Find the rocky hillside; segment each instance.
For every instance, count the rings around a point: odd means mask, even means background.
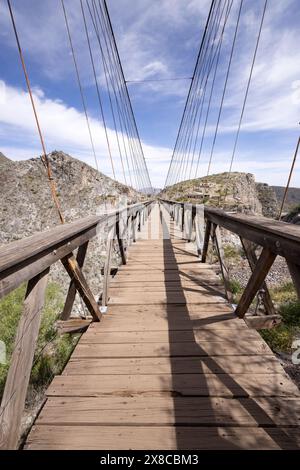
[[[209,204],[216,207],[220,207],[232,211],[240,211],[246,213],[261,214],[268,217],[275,217],[278,211],[278,205],[275,193],[271,187],[264,183],[256,183],[254,175],[249,173],[233,172],[232,174],[224,173],[212,175],[187,181],[168,187],[161,193],[161,197],[169,199]]]
[[[295,206],[300,205],[300,188],[292,187],[291,186],[288,190],[286,200],[284,207],[284,211],[289,211],[295,207]],[[275,192],[278,201],[282,201],[284,195],[285,187],[281,186],[272,186],[272,187]]]
[[[44,165],[38,157],[23,161],[11,161],[0,153],[0,197],[1,201],[0,214],[0,245],[28,236],[38,231],[45,230],[60,223],[51,195]],[[57,193],[66,222],[72,221],[78,218],[103,212],[105,208],[110,209],[118,199],[120,195],[126,195],[129,203],[137,202],[143,196],[131,188],[115,181],[82,162],[62,152],[54,151],[49,156],[53,172],[53,176],[57,185]],[[105,233],[102,240],[100,233],[98,240],[91,241],[85,267],[85,272],[96,294],[101,290],[101,261],[105,255],[104,249]],[[51,272],[52,278],[66,288],[68,284],[68,279],[60,265],[56,263]]]
[[[57,212],[53,204],[44,166],[39,158],[21,161],[11,161],[0,153],[0,197],[2,202],[0,209],[0,244],[25,237],[37,231],[44,230],[59,223]],[[140,198],[140,194],[134,190],[111,179],[84,163],[62,152],[54,151],[49,156],[53,172],[53,176],[57,186],[57,194],[67,223],[78,218],[98,213],[104,205],[104,200],[108,204],[113,204],[121,194],[127,196],[130,203],[134,202]]]

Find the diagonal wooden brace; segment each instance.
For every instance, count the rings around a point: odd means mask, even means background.
[[[253,272],[255,268],[257,261],[257,256],[255,252],[255,245],[254,243],[242,238],[240,238],[243,247],[251,270]],[[265,309],[266,313],[269,315],[276,315],[276,313],[266,282],[263,282],[262,287],[263,291],[262,299]]]
[[[213,243],[214,243],[217,254],[219,261],[222,276],[224,284],[226,297],[228,301],[232,303],[233,301],[233,296],[231,290],[229,276],[228,269],[225,262],[225,257],[223,249],[222,244],[221,236],[219,227],[215,224],[213,224],[212,237]]]
[[[235,312],[238,317],[243,318],[246,313],[259,289],[260,289],[276,257],[276,254],[272,252],[267,248],[263,248],[262,252],[257,262],[250,278],[239,302]]]
[[[72,279],[70,283],[63,311],[61,315],[61,320],[68,320],[71,314],[72,308],[75,300],[76,294],[76,285],[74,279]],[[87,249],[89,242],[88,240],[87,242],[80,246],[77,253],[76,259],[79,267],[82,268],[83,266],[86,255]]]
[[[72,253],[69,254],[61,260],[61,261],[73,282],[78,292],[82,298],[85,304],[92,316],[94,321],[100,321],[101,315],[99,307],[89,286],[85,278],[77,261]]]

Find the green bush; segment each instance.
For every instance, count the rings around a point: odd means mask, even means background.
[[[57,284],[50,282],[47,287],[45,298],[45,304],[43,309],[41,322],[30,381],[33,385],[42,386],[48,383],[55,374],[60,373],[78,339],[78,335],[74,336],[69,335],[59,336],[57,335],[54,324],[63,307],[64,298],[61,289]],[[13,352],[15,336],[21,314],[25,292],[25,286],[21,286],[0,301],[0,339],[6,344],[7,364],[3,365],[0,364],[0,395],[2,395],[12,352]]]
[[[225,244],[223,248],[225,258],[227,259],[234,260],[240,259],[241,254],[241,250],[229,244]]]
[[[241,293],[243,289],[239,281],[237,280],[231,280],[230,283],[230,289],[232,293],[232,294],[236,295]]]

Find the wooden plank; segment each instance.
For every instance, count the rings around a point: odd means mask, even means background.
[[[242,318],[246,313],[251,304],[254,299],[256,294],[261,287],[276,257],[276,255],[267,248],[263,248],[262,252],[257,262],[254,270],[244,290],[238,305],[236,309],[236,315]]]
[[[101,317],[101,314],[99,310],[99,307],[87,282],[76,260],[72,254],[70,254],[61,260],[61,261],[69,275],[74,282],[77,290],[95,321],[99,321]]]
[[[268,346],[261,340],[245,344],[237,344],[233,341],[202,341],[201,344],[191,343],[174,343],[170,345],[168,342],[164,343],[147,343],[143,344],[139,343],[123,344],[89,344],[79,343],[76,348],[73,354],[72,358],[88,357],[92,358],[117,357],[160,357],[193,356],[208,356],[212,355],[216,356],[225,355],[233,356],[238,355],[264,355],[272,353]]]
[[[68,320],[71,314],[76,295],[76,286],[74,280],[72,279],[70,283],[63,311],[61,315],[61,319],[64,320]],[[89,242],[89,240],[82,245],[78,248],[76,259],[79,267],[82,268],[84,263],[88,246]]]
[[[97,344],[132,343],[161,343],[168,342],[172,343],[177,342],[185,342],[220,341],[232,341],[232,335],[230,330],[210,330],[200,329],[177,331],[154,331],[142,332],[138,331],[122,332],[102,332],[101,329],[91,329],[81,337],[81,343]],[[255,330],[251,330],[245,327],[239,334],[239,341],[250,341],[261,340],[260,335]],[[134,330],[134,323],[132,327]]]
[[[175,304],[170,306],[164,305],[151,305],[146,304],[130,305],[123,305],[121,306],[113,304],[109,306],[109,310],[112,315],[105,318],[119,315],[119,320],[125,319],[128,323],[128,316],[134,316],[138,318],[145,319],[151,317],[150,320],[154,320],[157,317],[169,318],[171,322],[174,318],[179,317],[182,319],[192,319],[196,318],[202,320],[211,319],[216,316],[216,321],[220,319],[218,315],[223,314],[227,320],[234,319],[235,323],[245,326],[243,320],[235,316],[232,306],[225,302],[219,302],[217,301],[205,304],[189,304],[185,305]],[[96,327],[93,324],[92,327]]]
[[[300,399],[252,398],[232,399],[216,397],[209,398],[205,397],[179,397],[175,399],[169,396],[149,397],[138,396],[130,397],[107,397],[49,397],[35,425],[63,425],[68,426],[77,425],[99,425],[106,426],[115,425],[119,426],[132,425],[168,425],[235,426],[251,426],[251,427],[280,425],[285,426],[300,426]]]
[[[258,330],[261,329],[270,329],[280,324],[282,319],[283,318],[279,315],[258,315],[252,316],[247,314],[244,318],[246,323],[249,327],[249,328],[253,328]]]
[[[251,396],[258,397],[299,397],[299,390],[284,373],[280,374],[269,374],[265,376],[260,374],[178,374],[173,376],[169,374],[155,375],[94,375],[56,376],[47,390],[47,396],[84,396],[100,396],[110,394],[117,396],[125,396],[142,393],[148,395],[167,393],[173,396],[213,396],[234,398]]]
[[[230,373],[240,373],[271,374],[282,373],[283,369],[279,362],[274,356],[268,355],[252,355],[242,356],[231,357],[223,356],[199,357],[176,357],[172,358],[164,357],[116,358],[71,358],[64,370],[64,375],[99,375],[106,374],[110,375],[114,374],[118,375],[163,374],[203,373],[207,374]]]
[[[215,316],[210,318],[203,319],[199,318],[191,319],[193,320],[176,318],[170,322],[167,318],[161,317],[157,317],[153,320],[148,318],[136,318],[134,325],[134,330],[139,331],[147,331],[151,330],[155,331],[159,331],[167,329],[170,331],[183,330],[191,331],[192,327],[205,327],[205,329],[220,330],[224,329],[231,330],[232,335],[238,335],[241,330],[241,325],[234,320],[231,320],[228,314],[223,314],[218,317]],[[132,331],[132,324],[128,324],[128,319],[119,317],[118,318],[107,315],[106,317],[101,319],[102,329],[103,332],[116,331]]]
[[[31,450],[41,449],[46,450],[82,449],[93,450],[109,449],[113,450],[130,449],[183,450],[233,450],[242,449],[247,450],[296,449],[298,445],[282,430],[277,428],[225,427],[191,427],[181,426],[177,428],[173,426],[124,426],[120,426],[117,431],[115,426],[34,426],[27,440],[26,449]]]
[[[65,320],[61,321],[57,321],[55,325],[59,334],[79,333],[79,332],[83,333],[89,326],[92,320],[89,320],[77,318],[73,319]]]
[[[0,449],[16,449],[18,445],[19,436],[22,414],[24,409],[26,396],[35,350],[40,325],[41,317],[48,277],[49,269],[43,272],[28,282],[22,313],[17,330],[14,347],[2,399],[0,413]]]

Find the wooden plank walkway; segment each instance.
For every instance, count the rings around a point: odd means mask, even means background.
[[[212,267],[199,262],[187,243],[179,238],[176,229],[171,227],[172,239],[163,239],[161,224],[158,239],[140,239],[130,248],[129,263],[121,268],[111,284],[109,312],[100,323],[93,323],[83,335],[62,375],[55,377],[47,392],[47,400],[27,439],[25,449],[274,449],[295,449],[299,444],[300,397],[298,389],[287,376],[272,352],[257,332],[248,328],[243,320],[234,317],[231,306],[225,300],[220,279]],[[159,209],[156,205],[151,214],[151,221],[160,224]],[[149,231],[150,223],[144,226],[143,231]]]

